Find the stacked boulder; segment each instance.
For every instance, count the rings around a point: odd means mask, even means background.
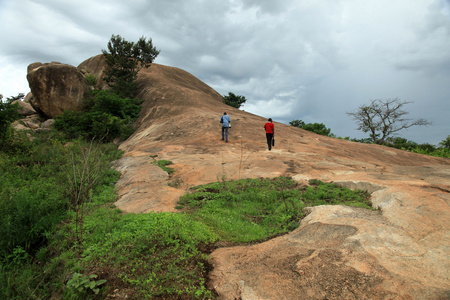
[[[15,129],[20,130],[44,131],[49,129],[53,123],[53,119],[67,110],[78,111],[82,109],[83,101],[91,89],[84,77],[83,73],[73,66],[57,62],[45,63],[45,64],[38,62],[29,65],[27,71],[27,78],[31,92],[27,94],[24,101],[16,100],[20,107],[19,112],[24,118],[15,122],[13,125]]]

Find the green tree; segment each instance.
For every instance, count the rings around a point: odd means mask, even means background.
[[[301,120],[294,120],[288,123],[292,126],[297,127],[322,135],[332,137],[336,137],[331,133],[331,129],[327,128],[323,123],[306,123]]]
[[[228,95],[224,95],[222,96],[226,104],[236,108],[240,108],[246,101],[246,100],[245,96],[239,95],[235,95],[234,93],[230,92],[229,91]]]
[[[301,120],[295,120],[291,121],[288,123],[292,126],[302,128],[302,127],[305,123]]]
[[[18,108],[19,108],[17,104],[12,104],[13,101],[18,100],[23,98],[24,94],[19,94],[18,96],[14,97],[7,98],[7,101],[3,102],[3,96],[4,95],[0,94],[0,151],[9,144],[8,140],[11,135],[10,124],[16,120],[20,118],[20,113],[19,115]]]
[[[355,112],[347,112],[348,115],[357,122],[358,130],[361,130],[366,133],[368,132],[373,143],[383,144],[386,140],[389,137],[404,129],[414,126],[431,125],[432,123],[422,119],[412,120],[404,117],[409,113],[402,107],[412,102],[401,101],[397,98],[388,100],[378,99],[372,100],[369,105],[361,105]]]
[[[447,137],[447,138],[439,143],[439,146],[440,144],[443,148],[450,149],[450,135],[448,136]]]
[[[132,98],[136,96],[137,90],[137,75],[140,69],[144,68],[148,68],[158,55],[161,52],[155,48],[152,43],[152,40],[141,37],[136,43],[127,41],[119,35],[113,35],[107,45],[108,50],[102,50],[106,62],[108,66],[105,71],[105,77],[103,78],[106,82],[119,96]]]

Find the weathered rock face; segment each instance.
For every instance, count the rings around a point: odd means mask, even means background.
[[[225,105],[218,93],[190,74],[180,69],[153,64],[150,68],[139,72],[140,99],[145,100],[137,125],[137,131],[119,147],[126,153],[116,164],[123,176],[117,184],[119,198],[115,205],[126,212],[143,213],[151,211],[176,211],[175,204],[180,195],[191,186],[225,179],[290,176],[299,181],[316,178],[326,182],[335,181],[341,185],[368,190],[373,193],[372,201],[378,212],[341,206],[322,206],[309,209],[309,214],[294,232],[258,245],[216,249],[211,255],[210,261],[214,268],[211,274],[211,285],[223,299],[449,299],[450,293],[450,160],[410,153],[377,145],[361,144],[322,136],[276,122],[276,147],[270,151],[266,150],[263,125],[267,119]],[[229,143],[222,143],[219,119],[225,110],[230,115],[233,126],[230,130]],[[152,157],[172,161],[175,172],[170,178],[154,165]],[[182,184],[177,188],[168,187],[168,183],[175,180]]]
[[[109,88],[105,81],[102,80],[103,74],[107,66],[106,62],[105,62],[103,54],[102,54],[95,56],[88,59],[82,62],[77,68],[82,74],[89,74],[95,76],[97,80],[96,81],[95,88],[100,90],[104,90]]]
[[[69,65],[57,63],[41,64],[40,62],[29,65],[27,77],[33,97],[30,101],[31,105],[39,112],[44,114],[50,118],[54,118],[66,110],[79,110],[82,106],[82,101],[90,90],[90,88],[84,79],[83,74],[74,67]]]
[[[18,112],[22,115],[25,116],[29,116],[37,113],[33,108],[29,102],[17,100],[12,103],[14,104],[18,104],[19,108]]]

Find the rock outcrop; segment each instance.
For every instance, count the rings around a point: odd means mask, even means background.
[[[35,110],[49,118],[54,118],[66,110],[80,110],[82,106],[82,101],[90,90],[89,86],[86,82],[81,72],[76,68],[69,65],[54,62],[49,64],[34,63],[29,65],[27,77],[33,98],[29,101]]]
[[[30,116],[38,113],[33,109],[33,108],[29,102],[18,100],[17,100],[12,103],[13,104],[18,104],[19,108],[18,112],[23,116]]]
[[[187,72],[176,68],[154,64],[139,73],[140,98],[145,100],[134,134],[119,147],[126,153],[117,163],[117,168],[123,174],[117,185],[119,196],[116,206],[127,212],[142,213],[153,211],[176,211],[174,207],[179,196],[191,186],[225,179],[290,176],[299,181],[306,181],[313,178],[371,191],[374,211],[338,206],[322,206],[309,209],[309,214],[294,232],[257,245],[216,249],[209,258],[213,268],[210,284],[223,299],[449,299],[450,292],[450,160],[420,155],[376,145],[363,144],[326,137],[275,122],[277,146],[271,151],[266,150],[263,124],[268,116],[260,117],[225,105],[217,92]],[[230,130],[229,143],[221,142],[219,119],[225,110],[231,118],[233,126]],[[171,178],[151,163],[155,159],[172,160],[175,172]],[[98,57],[84,64],[98,66],[97,73],[101,69]],[[168,183],[175,180],[179,183],[178,188],[169,187]]]
[[[103,75],[104,77],[104,72],[107,66],[103,57],[103,53],[99,55],[95,56],[88,59],[82,62],[77,68],[82,74],[89,74],[95,76],[96,80],[96,83],[94,87],[96,89],[102,90],[109,89],[109,87],[106,83],[106,82],[102,80]]]

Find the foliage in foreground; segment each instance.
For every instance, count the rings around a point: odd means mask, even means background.
[[[43,134],[23,143],[20,151],[2,154],[0,158],[0,231],[0,299],[96,299],[124,295],[136,299],[151,298],[179,299],[215,299],[215,293],[207,288],[206,280],[209,268],[206,257],[217,241],[240,243],[256,242],[294,230],[303,216],[302,207],[325,204],[343,204],[371,208],[367,193],[352,191],[314,180],[308,185],[300,185],[289,178],[259,179],[217,182],[195,188],[180,200],[185,207],[182,213],[125,214],[110,204],[116,200],[114,185],[119,175],[110,169],[111,162],[120,156],[116,146],[86,143],[81,140],[67,142],[58,133]],[[168,172],[174,171],[166,166],[172,162],[162,160],[155,162]],[[80,214],[80,203],[74,195],[81,195],[85,202]],[[87,173],[96,175],[95,180],[81,180]],[[103,163],[93,164],[93,156]]]
[[[76,185],[80,186],[87,183],[74,183],[67,179],[74,179],[78,180],[80,175],[75,173],[81,165],[80,161],[86,159],[82,154],[84,148],[89,147],[85,142],[75,141],[65,146],[63,142],[54,140],[50,142],[44,139],[35,139],[27,144],[26,151],[18,152],[14,155],[6,153],[1,153],[0,162],[0,260],[12,254],[14,250],[19,247],[30,253],[48,240],[48,236],[54,227],[66,218],[68,211],[75,206],[70,200],[70,196],[76,192]],[[96,156],[97,164],[101,164],[102,171],[95,173],[95,178],[91,176],[90,180],[102,185],[105,181],[110,181],[111,174],[116,174],[109,169],[109,161],[118,157],[118,152],[112,145],[94,145],[104,156]],[[89,191],[93,194],[93,186]]]
[[[14,138],[14,133],[10,126],[11,123],[20,118],[20,114],[18,112],[18,104],[12,104],[13,101],[23,98],[23,94],[19,94],[17,97],[13,97],[7,98],[7,100],[3,102],[3,96],[4,95],[0,94],[0,151],[5,151],[10,147],[13,142]]]
[[[72,141],[68,143],[53,133],[47,134],[42,133],[31,141],[27,139],[12,153],[2,152],[0,158],[0,286],[5,287],[0,290],[0,299],[21,299],[46,298],[60,279],[53,281],[49,274],[42,271],[42,267],[50,263],[49,256],[51,252],[48,247],[62,222],[72,219],[74,207],[68,194],[73,192],[74,182],[68,181],[68,177],[77,178],[75,171],[80,167],[79,160],[85,158],[79,154],[89,145],[81,141]],[[102,166],[102,172],[96,173],[95,186],[91,186],[86,204],[90,205],[92,199],[103,192],[105,188],[111,189],[111,184],[118,179],[116,172],[109,169],[110,161],[117,159],[120,154],[116,147],[112,145],[94,145],[100,149],[103,155],[96,158]],[[77,235],[71,235],[66,238],[75,241]],[[51,283],[50,287],[45,286],[49,279]],[[80,187],[85,183],[78,182]]]
[[[215,241],[217,237],[208,227],[201,223],[193,220],[186,215],[167,213],[131,214],[123,215],[118,210],[100,209],[86,219],[85,224],[85,236],[86,246],[82,254],[82,265],[86,268],[94,263],[97,269],[89,272],[97,274],[103,273],[103,278],[110,282],[121,280],[120,285],[133,291],[136,298],[146,298],[187,296],[189,298],[203,298],[212,296],[211,292],[206,289],[205,279],[207,274],[206,257],[201,250]]]
[[[224,240],[241,243],[264,240],[270,237],[288,232],[298,227],[300,219],[304,216],[303,209],[308,206],[340,204],[344,205],[371,208],[369,193],[357,190],[353,191],[346,188],[339,187],[331,183],[326,183],[316,180],[311,181],[309,186],[301,185],[290,178],[280,177],[273,179],[247,179],[230,182],[217,182],[193,188],[193,192],[185,195],[180,199],[179,208],[185,207],[194,218],[208,225]]]

